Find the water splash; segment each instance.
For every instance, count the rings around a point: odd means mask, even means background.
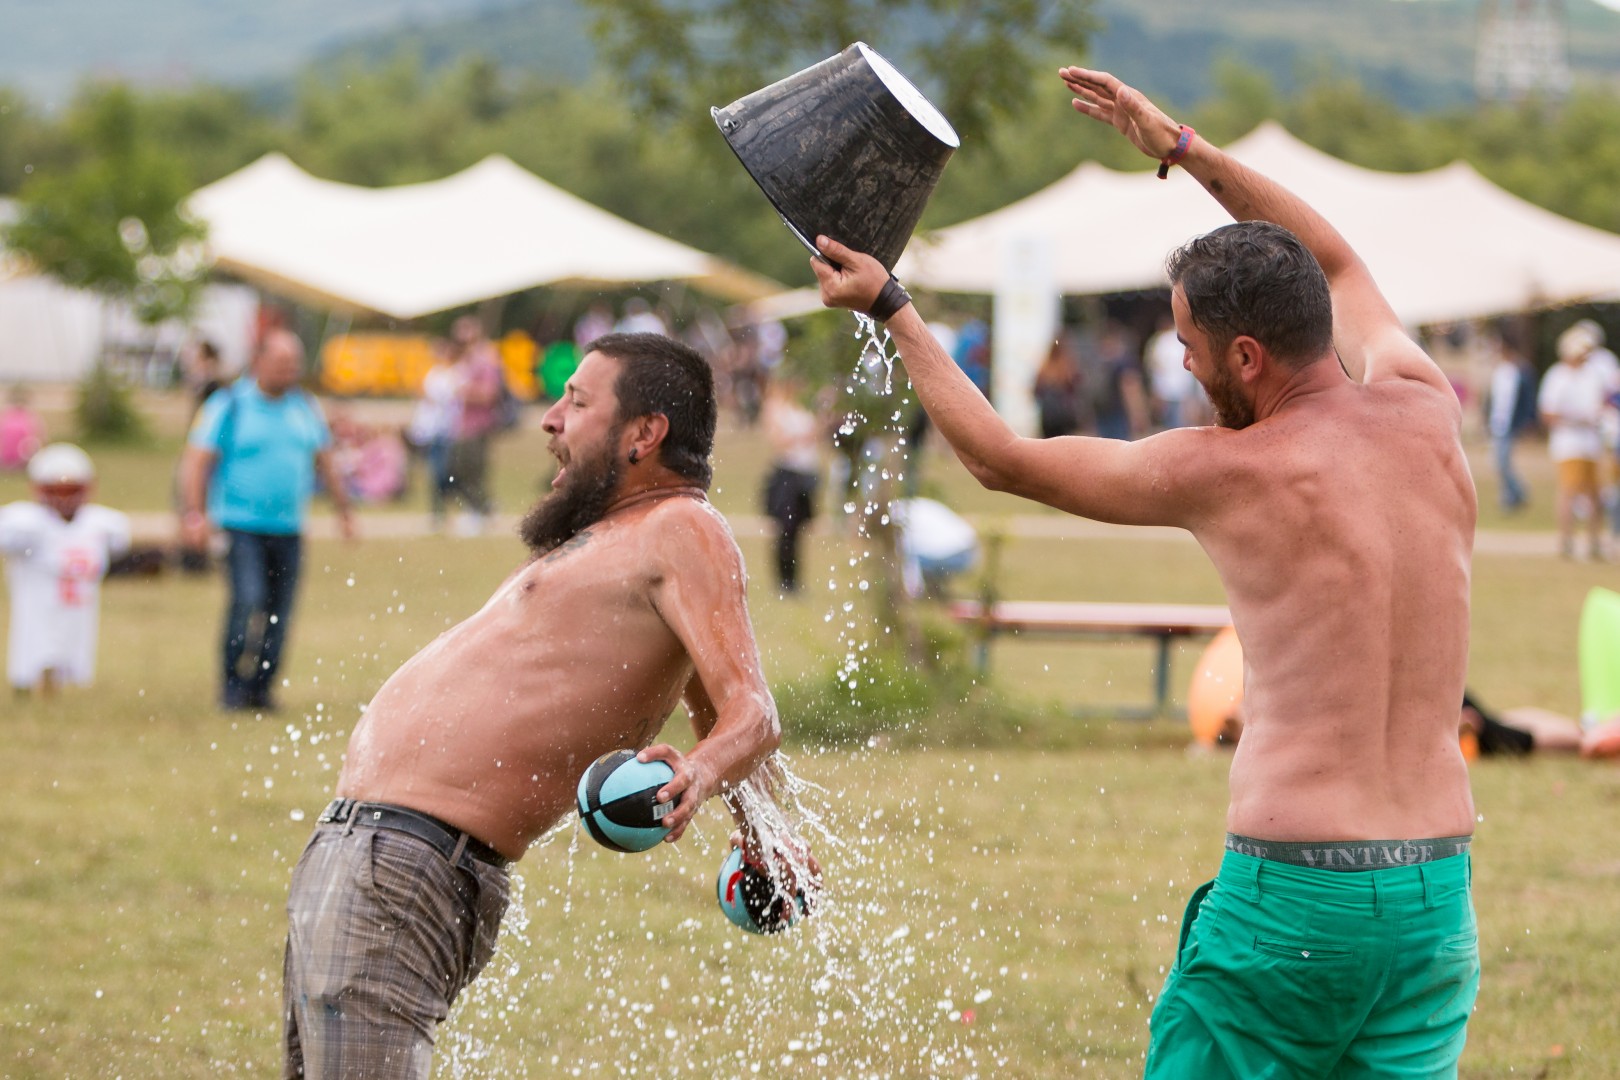
[[[733,792],[757,837],[768,876],[783,896],[811,879],[810,856],[823,866],[826,878],[811,897],[812,914],[782,934],[759,938],[733,929],[714,904],[715,874],[729,844],[706,834],[717,818],[714,809],[699,817],[683,842],[627,859],[580,843],[573,829],[564,868],[540,844],[520,866],[524,912],[513,916],[482,990],[476,983],[452,1023],[456,1077],[543,1076],[990,1075],[1008,1063],[992,1023],[973,1027],[975,1016],[1001,988],[976,959],[986,930],[963,927],[935,886],[896,879],[894,866],[932,862],[939,835],[923,818],[941,811],[922,793],[902,799],[896,816],[859,794],[893,785],[894,760],[870,747],[854,758],[811,756],[811,766],[828,759],[845,778],[870,772],[858,789],[836,794],[807,778],[781,753]],[[852,527],[850,555],[828,581],[830,604],[824,620],[837,625],[838,678],[856,706],[875,677],[865,667],[889,632],[864,610],[877,585],[897,573],[880,562],[894,551],[889,506],[906,474],[905,390],[896,395],[891,339],[874,321],[857,315],[861,354],[847,387],[853,406],[838,427],[840,439],[864,438],[845,510]],[[656,903],[652,897],[679,889],[680,903]]]
[[[825,766],[849,786],[831,793],[778,754],[770,770],[736,787],[738,798],[768,855],[764,863],[779,889],[809,878],[807,856],[814,855],[827,873],[810,917],[779,936],[755,937],[731,927],[715,904],[715,880],[731,826],[717,806],[702,813],[682,843],[627,857],[581,842],[577,819],[571,814],[534,844],[512,875],[511,900],[494,958],[461,997],[439,1035],[435,1075],[465,1080],[562,1076],[612,1077],[992,1075],[1008,1063],[993,1023],[973,1020],[1004,988],[985,965],[985,928],[963,926],[944,886],[900,878],[895,867],[933,863],[938,834],[924,819],[942,811],[927,792],[894,797],[896,762],[885,750],[870,747],[857,754],[807,754],[806,772]],[[856,703],[873,678],[865,662],[889,640],[863,609],[889,570],[882,566],[889,505],[906,473],[905,410],[909,386],[895,393],[892,341],[873,321],[857,316],[862,348],[848,391],[882,399],[862,417],[853,408],[840,427],[843,439],[869,435],[847,504],[853,537],[849,556],[829,579],[829,621],[837,623],[839,677]],[[318,708],[277,737],[270,760],[332,772],[342,746],[341,720]]]
[[[878,366],[882,368],[884,375],[881,393],[886,397],[893,393],[893,367],[898,355],[891,347],[892,341],[890,333],[869,316],[859,312],[852,312],[857,328],[854,337],[862,342],[862,349],[857,367],[857,378],[862,370],[874,373]]]
[[[894,533],[889,507],[906,482],[908,450],[904,408],[910,405],[909,384],[897,394],[894,382],[894,364],[898,356],[888,331],[871,318],[856,311],[854,336],[860,343],[859,356],[844,390],[855,401],[837,429],[839,442],[861,438],[852,472],[850,497],[842,503],[845,518],[851,523],[854,543],[845,575],[829,577],[828,586],[835,606],[824,615],[824,622],[836,625],[837,649],[842,653],[836,672],[837,681],[850,691],[852,707],[860,708],[865,664],[891,628],[858,609],[855,598],[872,591],[872,581],[888,581],[898,588],[898,538]],[[858,407],[864,404],[870,415],[862,416]]]

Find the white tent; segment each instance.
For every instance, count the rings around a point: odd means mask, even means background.
[[[275,292],[327,307],[375,312],[403,320],[543,285],[684,281],[728,299],[749,300],[781,290],[780,285],[616,217],[549,184],[497,154],[442,180],[380,189],[365,188],[313,178],[279,153],[272,153],[191,195],[188,209],[209,225],[208,245],[218,267]]]
[[[83,290],[72,288],[36,272],[28,261],[0,248],[0,380],[52,382],[78,380],[107,352],[122,349],[152,354],[157,368],[165,367],[190,337],[206,337],[220,349],[228,370],[246,364],[257,301],[251,290],[241,286],[209,285],[204,291],[197,309],[187,322],[169,321],[154,327],[142,327],[127,306]],[[14,219],[18,209],[11,200],[0,199],[0,226]]]
[[[1292,189],[1330,219],[1363,258],[1400,317],[1410,325],[1482,317],[1613,295],[1620,286],[1620,236],[1569,221],[1498,189],[1463,162],[1418,174],[1383,173],[1352,166],[1303,144],[1277,125],[1269,122],[1227,148],[1235,158]],[[1189,239],[1231,221],[1213,199],[1181,169],[1162,182],[1152,172],[1122,173],[1088,162],[1047,188],[995,212],[912,240],[896,272],[905,283],[948,292],[993,293],[1004,274],[1003,261],[1021,237],[1052,237],[1056,288],[1070,296],[1163,288],[1165,255]]]

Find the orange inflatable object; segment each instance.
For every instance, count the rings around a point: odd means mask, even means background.
[[[1244,686],[1243,653],[1235,629],[1229,626],[1219,632],[1205,649],[1193,674],[1188,689],[1187,710],[1190,727],[1196,740],[1205,746],[1214,746],[1229,722],[1237,719],[1243,698]]]
[[[1591,758],[1605,758],[1620,757],[1620,718],[1616,718],[1591,729],[1582,738],[1580,749],[1581,756]]]
[[[1476,761],[1480,755],[1478,736],[1473,730],[1463,729],[1459,733],[1459,744],[1462,755],[1466,761],[1471,762]]]

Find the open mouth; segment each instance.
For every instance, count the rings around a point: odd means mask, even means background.
[[[558,463],[558,468],[551,481],[551,486],[554,490],[561,484],[568,467],[569,456],[565,448],[553,442],[548,449]]]

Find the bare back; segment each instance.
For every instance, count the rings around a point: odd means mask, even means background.
[[[1246,659],[1245,728],[1232,765],[1228,831],[1272,840],[1395,839],[1471,834],[1475,815],[1456,731],[1467,658],[1470,553],[1476,508],[1473,485],[1458,438],[1455,403],[1432,385],[1404,379],[1361,384],[1335,378],[1322,390],[1239,432],[1206,429],[1212,466],[1224,490],[1190,526],[1222,576]]]
[[[661,728],[695,675],[688,625],[706,619],[705,636],[716,644],[704,664],[729,666],[738,680],[757,683],[758,659],[744,605],[741,557],[725,521],[705,501],[669,498],[619,511],[514,573],[477,613],[440,636],[405,664],[382,686],[354,731],[337,791],[340,796],[405,805],[444,819],[514,858],[572,807],[578,777],[593,759],[613,749],[646,746]],[[748,689],[769,699],[763,684]]]

